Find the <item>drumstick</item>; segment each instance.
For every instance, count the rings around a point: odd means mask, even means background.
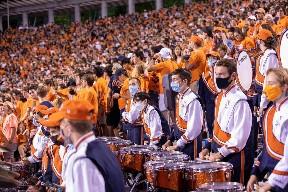
[[[19,178],[20,176],[20,174],[19,173],[8,170],[5,169],[0,167],[0,175],[3,176],[8,177]]]
[[[0,165],[5,165],[12,166],[12,163],[4,161],[0,161]]]

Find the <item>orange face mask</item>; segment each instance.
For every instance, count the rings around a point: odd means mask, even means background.
[[[275,101],[280,95],[281,97],[282,91],[280,86],[276,86],[266,85],[263,91],[269,101]]]

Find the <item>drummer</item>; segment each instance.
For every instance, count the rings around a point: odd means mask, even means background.
[[[64,103],[59,111],[53,115],[55,121],[60,121],[60,130],[66,144],[73,144],[74,146],[73,152],[69,154],[68,164],[65,168],[65,173],[62,173],[65,184],[65,191],[94,191],[97,187],[97,191],[102,192],[108,191],[115,192],[124,192],[124,178],[119,164],[113,153],[103,143],[96,140],[92,130],[92,124],[91,120],[93,113],[93,107],[88,101],[76,101],[72,100]]]
[[[169,151],[178,150],[190,156],[192,160],[196,158],[198,153],[201,149],[201,133],[203,122],[203,110],[198,97],[190,88],[191,77],[191,73],[184,69],[176,69],[172,74],[172,78],[171,87],[173,91],[178,93],[176,101],[176,126],[173,131],[170,138],[161,148],[165,149]],[[177,141],[173,146],[173,143],[175,140]]]
[[[134,104],[136,104],[134,100],[133,99],[134,95],[140,92],[141,83],[139,79],[137,78],[130,78],[129,81],[129,88],[130,98],[126,101],[125,110],[122,114],[123,120],[124,121],[123,126],[125,131],[127,131],[127,136],[129,140],[136,144],[140,144],[143,143],[143,138],[141,134],[141,131],[143,128],[141,121],[140,112],[142,111]]]
[[[261,115],[263,111],[267,106],[267,101],[265,97],[262,93],[263,85],[265,77],[269,68],[278,68],[279,64],[277,56],[275,49],[275,44],[276,42],[272,33],[268,30],[264,29],[260,30],[257,36],[257,43],[259,47],[263,54],[257,59],[256,66],[256,74],[255,78],[256,86],[256,90],[258,94],[259,115]]]
[[[61,174],[62,170],[62,163],[65,152],[64,142],[63,139],[60,135],[60,122],[54,120],[54,116],[58,114],[53,113],[55,114],[51,114],[47,120],[43,119],[40,119],[39,122],[49,130],[50,134],[49,140],[47,145],[43,153],[42,162],[42,164],[43,182],[57,184],[61,184],[62,180]]]
[[[140,114],[142,122],[143,122],[144,128],[145,133],[148,138],[147,139],[150,145],[155,145],[160,147],[166,142],[170,132],[170,129],[167,121],[161,113],[160,110],[153,106],[150,98],[148,94],[144,92],[140,92],[136,93],[133,99],[135,103],[135,106],[140,110]]]
[[[270,69],[267,71],[267,75],[265,79],[265,84],[264,93],[269,101],[271,101],[275,104],[269,108],[266,113],[263,120],[264,142],[265,144],[262,152],[258,159],[255,163],[252,172],[252,174],[247,185],[247,191],[253,191],[253,187],[256,182],[263,180],[264,176],[268,173],[273,172],[271,180],[275,180],[280,173],[280,179],[283,175],[278,171],[272,171],[284,168],[280,165],[285,162],[284,153],[284,144],[286,139],[288,135],[288,99],[287,95],[288,89],[288,73],[286,69],[275,68],[277,69]],[[281,159],[282,163],[278,164]],[[275,168],[276,164],[278,166]]]
[[[223,59],[216,63],[215,70],[216,83],[218,88],[222,90],[216,99],[215,110],[215,116],[212,146],[206,145],[199,155],[201,159],[204,159],[211,149],[213,153],[207,158],[212,161],[219,161],[219,160],[233,164],[234,174],[232,177],[232,181],[238,182],[240,181],[244,183],[244,148],[247,146],[247,141],[251,130],[252,120],[252,114],[245,95],[235,83],[236,75],[236,64],[233,60]],[[249,160],[248,156],[245,161]]]

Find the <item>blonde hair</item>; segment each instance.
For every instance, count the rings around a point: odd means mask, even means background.
[[[288,70],[285,68],[271,68],[267,71],[267,75],[271,74],[269,73],[274,73],[276,75],[279,82],[281,86],[288,85]]]

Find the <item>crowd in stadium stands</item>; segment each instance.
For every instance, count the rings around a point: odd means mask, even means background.
[[[240,173],[233,180],[245,183],[250,191],[257,180],[262,180],[263,168],[252,168],[259,124],[254,122],[267,108],[263,99],[264,94],[263,89],[264,78],[272,72],[284,78],[282,85],[288,86],[288,73],[281,66],[279,55],[279,44],[282,32],[288,28],[288,3],[284,0],[245,0],[241,1],[219,0],[217,1],[199,2],[184,6],[167,8],[129,15],[99,19],[94,22],[72,23],[69,27],[51,24],[31,29],[8,29],[0,35],[0,98],[1,112],[0,119],[2,131],[0,135],[0,145],[9,148],[11,152],[5,152],[0,157],[5,161],[21,161],[27,164],[44,164],[43,148],[39,149],[35,145],[35,137],[39,137],[42,143],[46,144],[55,131],[56,137],[60,134],[52,128],[62,126],[63,122],[52,125],[44,121],[59,112],[60,106],[70,100],[77,103],[67,104],[73,110],[79,110],[79,106],[84,108],[88,105],[75,102],[84,100],[93,106],[94,111],[91,119],[94,133],[99,136],[116,136],[128,139],[137,144],[141,144],[140,130],[132,133],[131,128],[143,127],[143,122],[136,122],[131,113],[134,109],[133,102],[149,101],[149,105],[156,106],[158,118],[167,120],[168,126],[181,128],[179,105],[175,99],[178,92],[185,95],[175,81],[183,80],[191,90],[199,95],[202,104],[192,110],[199,110],[198,128],[201,133],[201,112],[203,107],[206,125],[204,137],[213,138],[215,98],[222,86],[225,91],[225,78],[216,88],[212,68],[216,65],[227,67],[231,76],[239,53],[244,49],[249,54],[256,75],[250,90],[243,91],[247,97],[252,113],[245,112],[248,126],[252,127],[251,133],[254,132],[253,156],[246,157],[249,171],[244,180],[241,180],[240,169],[234,169]],[[188,148],[189,140],[197,140],[192,130],[188,130],[190,126],[188,122],[181,137],[173,137],[177,144],[173,145],[167,141],[160,138],[162,134],[145,132],[149,142],[168,150],[176,150]],[[57,177],[48,179],[52,183],[65,185],[69,189],[70,180],[66,173],[61,172],[63,157],[59,158],[56,168],[60,163],[60,168],[53,174]],[[226,157],[238,150],[221,148],[219,152],[207,159],[213,160],[220,159],[231,162]],[[271,186],[280,191],[285,191],[284,186],[278,182],[274,174],[261,190],[270,190]],[[273,167],[268,170],[272,172],[277,163],[287,159],[287,151],[282,151],[277,161],[271,160]],[[264,57],[267,49],[274,50],[272,57],[268,52],[268,65],[261,68],[261,57]],[[279,141],[286,148],[288,131],[286,127]],[[202,146],[204,150],[196,152],[203,159],[212,146]],[[63,141],[59,139],[59,149],[64,146]],[[287,181],[288,175],[282,174],[282,180]],[[182,150],[194,159],[193,153]],[[269,68],[279,68],[280,72],[276,70],[269,72]],[[241,149],[248,143],[247,138],[243,138],[244,144]],[[75,190],[81,188],[74,183]],[[78,117],[82,121],[87,117]],[[287,164],[283,172],[287,173]],[[144,107],[136,105],[140,110]]]

